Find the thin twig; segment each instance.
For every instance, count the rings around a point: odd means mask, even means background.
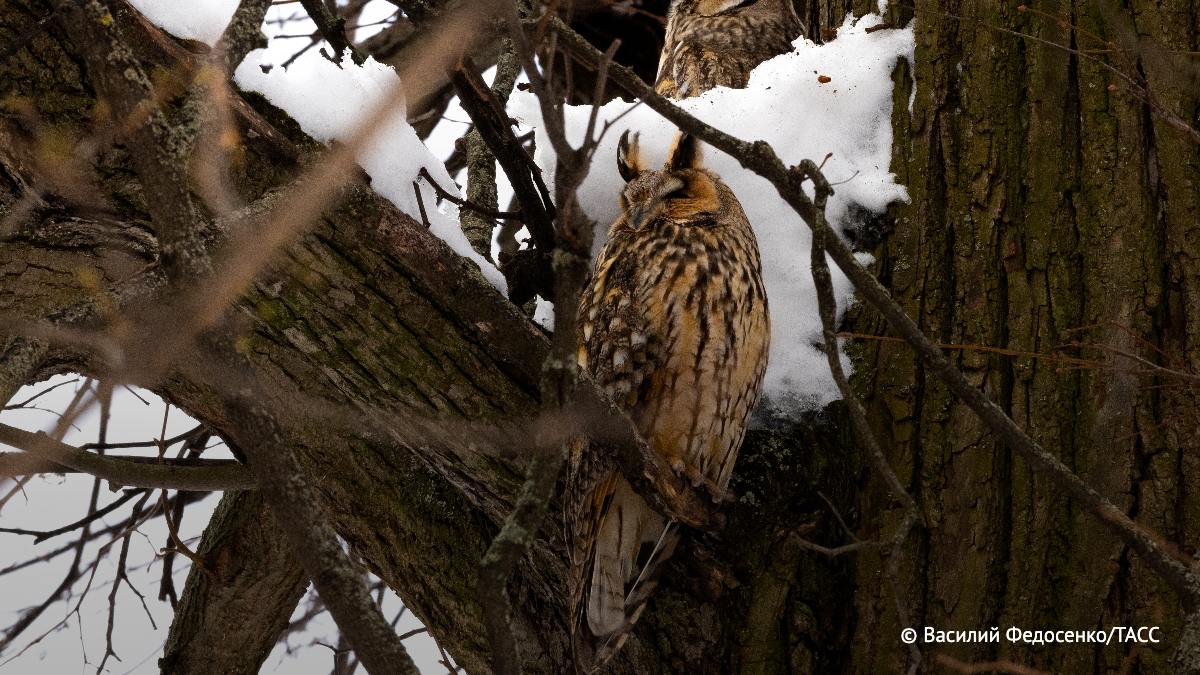
[[[499,675],[516,675],[523,671],[510,616],[511,610],[506,593],[507,583],[517,563],[532,545],[546,513],[553,491],[569,450],[568,443],[536,448],[526,468],[525,479],[513,511],[506,520],[480,563],[479,590],[491,647],[492,670]],[[590,169],[590,161],[581,161],[560,169],[556,183],[558,224],[555,240],[555,328],[550,351],[543,365],[541,391],[543,408],[552,411],[564,410],[572,406],[581,376],[575,356],[579,340],[575,314],[590,265],[591,234],[594,228],[576,202],[575,192]],[[514,10],[507,15],[512,40],[529,78],[540,95],[552,96],[542,72],[538,70]],[[579,157],[589,158],[599,142],[590,129],[581,146],[573,151]],[[602,92],[606,62],[611,61],[616,44],[605,54],[597,86]],[[557,129],[563,129],[560,106],[553,109],[560,117]],[[569,148],[566,137],[556,141]]]
[[[826,239],[829,233],[829,228],[813,228],[811,247],[811,273],[817,293],[819,315],[821,319],[825,353],[831,374],[848,410],[858,442],[866,451],[877,473],[883,477],[894,497],[900,500],[906,512],[901,524],[884,550],[887,561],[887,569],[900,623],[905,627],[912,627],[911,615],[896,583],[896,577],[903,554],[903,546],[920,514],[917,505],[890,465],[870,426],[865,408],[851,387],[841,363],[841,352],[836,335],[836,316],[837,308],[830,271],[826,261]],[[828,198],[834,191],[815,163],[810,160],[803,160],[798,168],[814,185],[813,202],[818,218],[823,219]],[[923,656],[914,642],[908,646],[910,655],[909,674],[916,673]]]
[[[145,489],[123,491],[122,495],[109,504],[102,508],[92,511],[79,520],[52,530],[44,531],[27,530],[19,528],[0,528],[0,532],[4,533],[33,536],[35,544],[39,544],[47,540],[84,527],[90,523],[104,517],[132,499],[144,493]]]
[[[108,612],[106,632],[106,645],[105,652],[96,670],[97,675],[103,674],[105,665],[110,656],[121,662],[120,657],[116,654],[112,640],[114,630],[117,600],[117,595],[123,582],[131,588],[140,598],[140,594],[128,578],[126,568],[130,541],[133,533],[132,527],[124,534],[118,556],[116,576],[112,584],[108,598]],[[143,491],[141,500],[134,506],[133,513],[135,518],[140,512],[142,507],[150,496],[148,491]]]
[[[422,178],[432,187],[440,198],[451,202],[458,206],[493,219],[507,219],[519,217],[519,212],[500,211],[486,206],[480,205],[454,195],[438,184],[430,174],[427,168],[422,167],[417,176]]]
[[[38,399],[61,387],[78,383],[81,378],[73,378],[44,388],[22,401],[17,403],[5,405],[2,410],[12,410],[25,408]]]

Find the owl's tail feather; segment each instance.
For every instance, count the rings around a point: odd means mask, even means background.
[[[588,659],[594,669],[602,664],[619,649],[642,612],[666,560],[671,556],[678,539],[678,533],[674,523],[653,510],[623,479],[618,479],[597,531],[591,573],[586,596],[586,623],[594,651]]]

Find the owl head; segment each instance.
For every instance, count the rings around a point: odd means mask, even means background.
[[[618,147],[617,165],[619,173],[626,182],[620,201],[626,224],[634,229],[638,229],[660,218],[667,218],[677,222],[694,220],[702,216],[716,214],[721,208],[717,176],[703,168],[698,141],[690,134],[680,133],[672,144],[667,160],[660,170],[645,169],[636,133],[631,136],[628,130],[622,134]]]

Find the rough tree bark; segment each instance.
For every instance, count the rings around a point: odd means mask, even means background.
[[[989,28],[993,24],[1082,48],[1077,30],[983,1],[918,5],[916,65],[897,72],[895,169],[914,199],[892,210],[876,249],[880,274],[929,332],[944,341],[1044,352],[1075,337],[1157,358],[1154,351],[1115,327],[1074,334],[1072,327],[1118,322],[1188,367],[1195,367],[1196,239],[1198,148],[1153,114],[1094,61]],[[475,567],[507,511],[521,476],[521,459],[486,431],[486,425],[534,414],[545,337],[445,246],[366,187],[358,186],[270,268],[231,314],[258,379],[292,404],[280,424],[353,551],[396,591],[468,673],[488,673],[486,637],[476,600]],[[886,529],[898,515],[866,472],[836,405],[812,420],[762,420],[739,458],[726,530],[688,539],[613,672],[896,672],[906,664],[889,588],[872,553],[829,561],[801,548],[797,536],[840,544],[844,536],[816,492],[823,492],[866,537]],[[951,629],[1164,625],[1166,641],[1133,654],[1144,672],[1164,672],[1183,617],[1177,600],[1095,522],[1046,489],[923,374],[905,346],[866,341],[856,349],[859,389],[867,394],[878,433],[929,521],[911,540],[902,588],[919,624]],[[77,52],[42,0],[0,0],[0,216],[32,203],[12,234],[0,233],[0,313],[8,326],[57,318],[84,303],[102,304],[157,263],[142,195],[119,143],[94,161],[105,209],[85,208],[67,194],[32,195],[40,153],[68,146],[88,135],[96,102]],[[966,349],[958,360],[1014,417],[1106,495],[1188,551],[1196,544],[1195,402],[1184,389],[1152,389],[1152,381],[1102,369],[1060,372],[1049,362]],[[251,498],[230,494],[205,535],[205,557],[259,566],[227,578],[228,589],[190,578],[163,668],[203,673],[185,657],[221,639],[208,617],[240,616],[247,646],[229,672],[254,672],[296,597],[295,564],[283,552]],[[518,641],[530,672],[563,673],[567,661],[562,542],[554,517],[510,586]],[[236,109],[241,140],[233,183],[248,202],[284,185],[319,150],[286,116],[251,94]],[[1055,9],[1094,33],[1128,39],[1118,28],[1127,24],[1158,46],[1195,51],[1200,13],[1195,3],[1134,1],[1132,10],[1065,3]],[[220,385],[247,374],[184,359],[158,392],[218,431],[228,431]],[[104,363],[95,352],[10,337],[0,352],[0,385],[70,369],[102,376]],[[964,647],[945,651],[964,660],[1004,658],[1066,672],[1116,671],[1129,654],[1127,647],[1039,649]],[[193,57],[113,0],[118,20],[146,69],[166,74]],[[1139,64],[1162,103],[1194,123],[1198,100],[1169,60],[1147,50]],[[810,3],[800,15],[828,26],[875,3]],[[878,319],[864,310],[850,319],[858,331],[884,333]],[[273,598],[252,615],[236,604],[248,597]],[[906,109],[912,76],[917,84],[913,113]],[[896,7],[893,21],[911,18],[911,8]]]
[[[1104,62],[1144,81],[1156,101],[1195,127],[1200,103],[1196,64],[1200,5],[1190,2],[1039,2],[1022,12],[1014,2],[916,2],[916,69],[897,73],[897,101],[905,101],[916,81],[912,112],[896,108],[894,168],[913,202],[895,207],[882,223],[889,232],[876,250],[879,274],[929,335],[943,342],[1100,359],[1104,366],[1076,368],[1041,359],[968,348],[956,352],[956,362],[1018,422],[1098,490],[1190,555],[1197,549],[1198,428],[1194,393],[1167,379],[1136,376],[1137,364],[1102,351],[1119,348],[1171,368],[1197,369],[1197,218],[1200,214],[1200,144],[1176,128]],[[860,389],[869,394],[876,428],[922,506],[929,525],[910,544],[904,589],[918,624],[958,630],[1017,627],[1077,629],[1162,625],[1164,641],[1156,645],[949,645],[930,648],[970,662],[1002,658],[1055,672],[1171,672],[1167,662],[1180,636],[1183,613],[1179,600],[1130,551],[994,441],[971,414],[955,404],[902,344],[866,342],[857,350]],[[878,564],[865,555],[858,560],[853,662],[858,671],[888,670],[903,654],[889,589],[878,576]],[[866,489],[858,502],[861,514],[881,513],[888,507],[876,492]],[[866,310],[856,318],[856,331],[880,334],[883,322]],[[906,21],[914,12],[906,3],[890,12],[893,21]],[[1060,350],[1077,340],[1092,348]],[[875,531],[887,521],[864,521]]]
[[[189,575],[160,663],[163,673],[218,673],[254,675],[286,629],[290,616],[308,585],[300,564],[279,541],[277,518],[263,505],[261,496],[256,490],[229,494],[214,513],[197,552],[204,559],[209,572]],[[213,645],[224,645],[220,650],[212,650]],[[255,630],[245,631],[245,626],[254,626]]]

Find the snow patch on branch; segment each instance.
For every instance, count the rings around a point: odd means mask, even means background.
[[[395,86],[397,75],[391,67],[369,58],[361,66],[355,66],[347,54],[340,67],[315,52],[305,53],[290,69],[272,68],[264,74],[262,66],[267,58],[266,51],[258,50],[250,54],[235,73],[235,82],[242,88],[257,91],[296,120],[307,134],[324,143],[349,139],[372,111],[383,105]],[[477,263],[490,283],[502,292],[506,290],[505,280],[494,265],[474,251],[460,228],[457,209],[450,203],[438,204],[437,192],[419,175],[424,168],[443,189],[456,196],[462,195],[440,160],[429,151],[406,120],[405,105],[401,102],[386,121],[375,131],[372,139],[355,159],[371,178],[371,187],[420,223],[423,208],[433,233],[447,243],[456,253]]]
[[[129,0],[130,4],[146,17],[150,21],[176,37],[201,41],[211,45],[215,44],[223,33],[238,5],[238,0],[205,0],[194,2],[183,2],[176,0]]]
[[[891,202],[908,200],[907,192],[889,170],[892,150],[893,70],[898,59],[913,59],[913,28],[867,31],[883,21],[879,15],[869,14],[857,20],[848,15],[833,41],[820,46],[804,38],[796,40],[794,51],[764,62],[754,71],[746,89],[719,88],[678,104],[705,122],[742,139],[768,141],[785,163],[794,164],[808,157],[819,163],[830,153],[823,172],[836,186],[827,206],[830,223],[843,230],[856,228],[855,210],[882,213]],[[757,233],[772,316],[772,346],[765,387],[772,403],[793,410],[819,408],[840,396],[820,350],[821,326],[809,260],[811,237],[808,228],[767,181],[740,167],[730,156],[706,146],[705,165],[723,177],[737,195]],[[676,128],[649,108],[616,99],[600,109],[599,121],[612,123],[597,151],[595,162],[578,195],[582,208],[598,223],[597,250],[619,212],[618,197],[624,185],[616,169],[616,144],[625,128],[639,133],[643,155],[651,167],[661,165]],[[532,93],[519,93],[512,98],[510,114],[536,130],[537,162],[552,182],[556,158],[541,123],[540,110]],[[573,106],[566,109],[567,130],[573,145],[581,143],[591,106]],[[834,288],[841,313],[853,299],[852,285],[831,261]]]

